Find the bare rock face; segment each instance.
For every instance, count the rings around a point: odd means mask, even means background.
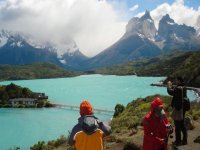
[[[148,11],[146,11],[144,15],[140,18],[135,17],[131,19],[128,23],[126,27],[126,30],[125,37],[130,35],[137,34],[141,36],[143,36],[150,39],[154,39],[155,36],[157,32],[157,30],[155,26],[154,22],[150,15],[150,12]]]

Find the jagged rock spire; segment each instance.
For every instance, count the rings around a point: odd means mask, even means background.
[[[151,19],[152,21],[151,15],[150,17],[150,13],[147,9],[145,12],[145,14],[139,19],[144,20]]]
[[[160,22],[164,22],[175,23],[175,21],[171,18],[170,18],[169,14],[167,14],[164,16],[163,17],[160,21]]]

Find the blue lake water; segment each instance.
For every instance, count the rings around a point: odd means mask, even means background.
[[[118,76],[88,75],[70,78],[47,79],[33,80],[9,81],[4,82],[0,82],[0,85],[6,85],[12,82],[23,87],[27,87],[35,92],[44,92],[49,96],[49,100],[54,103],[75,105],[79,106],[79,104],[82,100],[86,99],[90,101],[94,108],[108,109],[113,110],[116,104],[118,103],[126,105],[131,101],[139,97],[144,97],[150,95],[156,94],[160,94],[167,95],[166,88],[158,87],[154,87],[150,86],[151,83],[155,83],[165,78],[163,77],[148,77],[126,76]],[[19,146],[23,150],[27,150],[34,144],[41,140],[45,141],[52,140],[57,138],[61,135],[67,135],[69,130],[77,123],[77,119],[79,116],[79,112],[77,111],[60,108],[53,108],[45,109],[47,108],[37,109],[10,109],[0,108],[0,150],[6,150],[15,146]],[[96,116],[103,120],[109,120],[111,117],[111,115],[96,114]],[[194,98],[193,92],[188,92],[189,97]]]

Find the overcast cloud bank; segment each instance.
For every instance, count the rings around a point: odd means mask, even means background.
[[[111,3],[105,0],[5,0],[0,2],[0,29],[3,29],[20,32],[31,35],[34,40],[42,42],[52,41],[56,44],[65,46],[72,38],[75,41],[81,52],[88,56],[93,56],[110,46],[120,38],[125,33],[125,26],[129,20],[125,22],[121,20],[127,17],[124,14],[125,3],[123,7],[123,1],[114,1]],[[156,27],[158,27],[158,23],[162,16],[168,13],[177,23],[181,24],[185,23],[187,25],[198,27],[197,19],[200,13],[200,7],[196,10],[184,5],[184,0],[176,0],[173,4],[163,3],[153,10],[151,10],[151,16],[155,21]],[[137,4],[130,8],[126,11],[134,11],[141,7]],[[122,8],[118,10],[114,9],[112,3],[119,3]],[[144,13],[141,13],[136,16],[140,16]]]

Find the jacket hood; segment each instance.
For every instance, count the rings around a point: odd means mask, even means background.
[[[85,115],[87,116],[83,116],[79,118],[79,124],[81,125],[82,129],[85,133],[89,135],[95,132],[99,126],[98,123],[98,121],[96,117],[91,115]]]
[[[163,108],[163,101],[158,97],[156,97],[151,103],[151,108],[152,112],[155,108]]]
[[[151,103],[151,114],[155,114],[155,116],[159,117],[161,119],[165,117],[165,111],[163,109],[164,105],[162,99],[161,99],[158,97],[156,97]]]

